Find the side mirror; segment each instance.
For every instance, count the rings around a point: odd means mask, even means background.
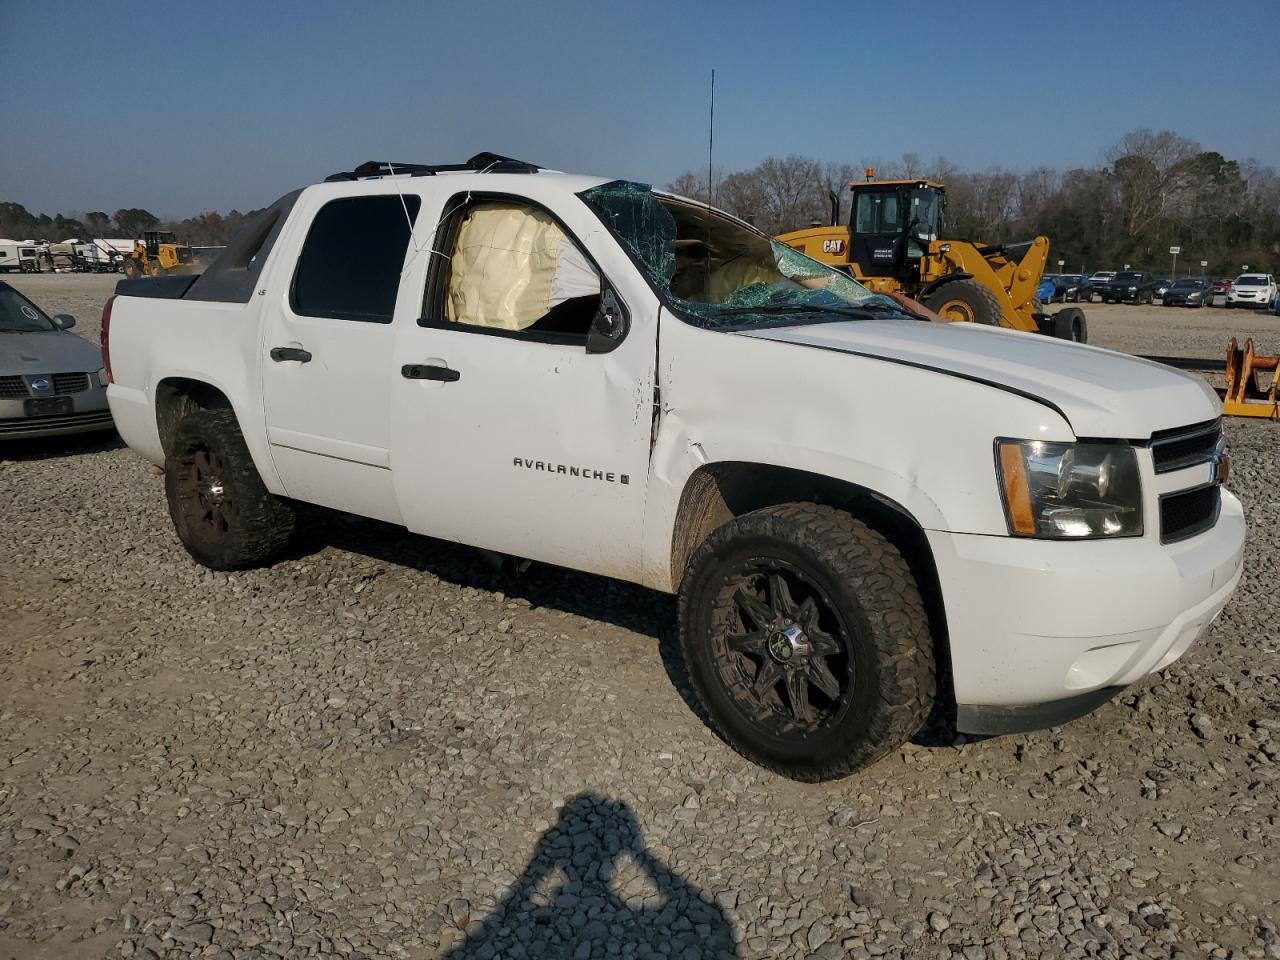
[[[620,344],[629,330],[629,319],[611,288],[606,287],[601,294],[600,303],[587,335],[586,351],[589,355],[610,352]]]
[[[54,315],[52,320],[59,329],[66,330],[75,326],[76,320],[73,315],[65,314]]]

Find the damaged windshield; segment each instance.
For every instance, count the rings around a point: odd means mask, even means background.
[[[617,180],[586,191],[580,195],[627,246],[663,299],[693,324],[709,328],[772,325],[785,322],[814,322],[826,314],[832,319],[907,316],[893,300],[871,292],[851,278],[788,247],[731,218],[692,201],[652,193],[648,186]]]

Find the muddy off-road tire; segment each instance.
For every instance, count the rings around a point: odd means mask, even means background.
[[[243,569],[267,563],[285,546],[293,532],[296,519],[294,505],[271,494],[261,480],[231,409],[199,410],[184,417],[177,426],[168,451],[165,468],[165,489],[170,513],[178,537],[191,556],[202,565],[217,570]]]
[[[721,736],[747,759],[787,777],[805,782],[845,777],[899,746],[920,729],[930,714],[936,692],[935,664],[928,621],[920,591],[904,557],[886,538],[846,512],[812,503],[791,503],[759,510],[734,519],[711,534],[690,559],[678,596],[681,647],[694,691]]]
[[[925,306],[947,319],[953,321],[965,321],[1000,327],[1002,320],[1002,309],[999,301],[993,293],[982,285],[970,280],[955,280],[946,283],[931,293],[924,301]]]

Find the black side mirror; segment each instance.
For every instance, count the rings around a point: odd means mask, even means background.
[[[606,287],[601,294],[600,303],[587,335],[586,351],[589,355],[610,352],[620,344],[629,330],[629,318],[611,289]]]
[[[65,314],[54,315],[52,320],[59,329],[66,330],[75,326],[76,320],[73,315]]]

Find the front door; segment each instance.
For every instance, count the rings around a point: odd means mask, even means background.
[[[394,194],[346,197],[325,202],[318,200],[291,281],[276,302],[266,305],[261,363],[266,424],[272,457],[289,497],[398,523],[400,516],[391,474],[389,408],[395,331],[392,325],[412,221],[416,218],[421,198]],[[416,314],[416,294],[407,310]]]
[[[634,268],[595,222],[596,250],[580,244],[574,235],[591,235],[593,226],[586,208],[555,211],[509,197],[473,194],[444,203],[450,214],[438,230],[437,248],[447,255],[433,258],[419,322],[398,325],[392,396],[392,464],[404,522],[415,531],[512,555],[634,579],[640,578],[640,545],[651,436],[657,304],[647,289],[612,287],[608,273],[637,284]],[[607,288],[630,317],[630,331],[609,353],[587,353],[587,332]]]

